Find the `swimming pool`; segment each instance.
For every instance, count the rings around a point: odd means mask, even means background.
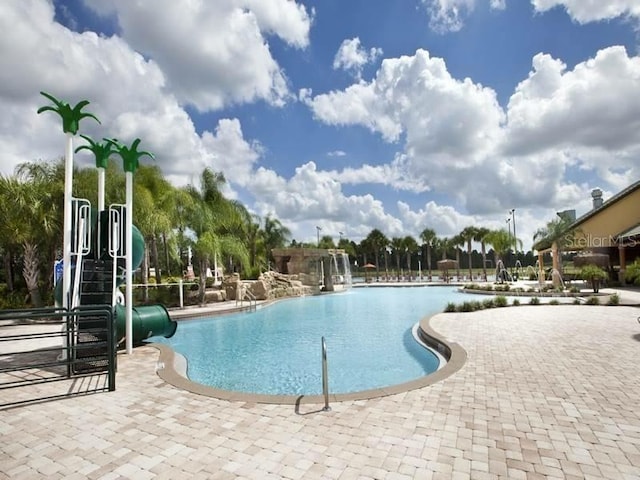
[[[250,313],[241,313],[214,317],[210,319],[180,322],[176,333],[171,339],[157,338],[152,340],[168,344],[187,359],[189,380],[202,384],[230,391],[274,395],[316,395],[321,393],[321,337],[325,336],[328,354],[329,388],[332,393],[349,393],[395,385],[420,378],[437,370],[439,361],[436,356],[416,342],[411,333],[412,326],[425,316],[439,312],[451,301],[459,302],[474,297],[450,287],[377,287],[353,289],[345,293],[288,299]]]

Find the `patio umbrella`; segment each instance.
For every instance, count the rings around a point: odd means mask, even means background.
[[[443,278],[447,283],[449,279],[448,273],[448,270],[457,268],[458,264],[459,263],[455,260],[451,259],[442,259],[437,262],[438,269],[443,271]]]
[[[369,263],[366,264],[362,267],[365,268],[365,282],[369,281],[368,280],[367,273],[366,269],[375,269],[376,267],[376,265]]]

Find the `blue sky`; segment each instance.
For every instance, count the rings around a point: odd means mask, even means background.
[[[638,55],[639,0],[619,0],[597,3],[580,0],[314,0],[218,0],[211,2],[96,0],[8,0],[0,5],[0,102],[6,115],[0,122],[0,173],[9,174],[20,161],[57,158],[63,154],[63,140],[54,119],[35,115],[43,90],[72,102],[87,98],[104,124],[87,126],[86,134],[132,140],[138,136],[176,186],[196,182],[204,166],[223,172],[229,181],[227,194],[244,202],[256,215],[277,215],[299,241],[315,241],[316,225],[326,234],[360,240],[373,228],[379,228],[389,237],[419,234],[427,226],[442,236],[452,236],[470,224],[503,229],[510,209],[517,209],[519,237],[527,248],[534,232],[562,210],[575,208],[580,215],[591,208],[590,190],[599,187],[607,198],[638,179],[640,167],[640,59]],[[77,155],[78,164],[89,163],[89,156]]]

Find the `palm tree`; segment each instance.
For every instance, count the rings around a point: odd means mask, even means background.
[[[51,189],[47,183],[39,181],[27,182],[14,177],[0,177],[0,189],[4,197],[2,202],[3,226],[3,232],[8,233],[15,243],[22,246],[23,252],[23,269],[22,273],[30,296],[32,305],[36,307],[43,307],[43,302],[39,286],[40,268],[39,248],[43,241],[58,229],[59,214],[58,203],[52,202]]]
[[[379,271],[379,255],[380,251],[386,247],[389,243],[387,237],[378,229],[373,229],[366,238],[370,247],[373,251],[375,257],[377,278],[379,279],[380,272]]]
[[[467,226],[460,232],[459,236],[466,242],[468,258],[469,280],[473,281],[472,256],[472,243],[477,235],[477,227],[471,226]]]
[[[422,241],[427,247],[427,260],[429,280],[430,282],[432,279],[432,265],[431,261],[432,259],[431,250],[437,238],[436,233],[433,229],[426,228],[421,232],[420,237]]]
[[[484,227],[477,227],[475,233],[473,240],[481,243],[482,266],[483,270],[483,280],[486,281],[487,279],[486,264],[486,249],[487,237],[491,232],[488,228]]]
[[[393,237],[389,244],[393,251],[396,259],[396,275],[397,281],[400,281],[400,264],[401,256],[403,249],[403,239],[400,237]]]
[[[249,254],[246,244],[238,234],[244,224],[245,216],[238,208],[237,204],[226,199],[222,193],[221,188],[225,181],[224,176],[205,167],[201,176],[200,189],[190,185],[184,189],[193,199],[187,213],[188,227],[196,234],[194,249],[199,262],[200,300],[201,305],[205,303],[206,273],[213,259],[214,263],[219,256],[228,256],[231,260],[236,259],[245,270],[249,269]]]
[[[451,242],[455,249],[456,259],[456,276],[458,281],[460,281],[460,253],[461,251],[460,246],[464,246],[467,240],[460,234],[451,237]]]
[[[403,238],[403,247],[406,253],[406,257],[408,276],[410,282],[411,280],[411,258],[412,254],[416,252],[419,248],[417,243],[415,239],[411,236],[407,236]]]
[[[569,227],[572,223],[571,219],[564,217],[559,217],[550,221],[542,228],[538,229],[535,233],[533,238],[534,242],[533,248],[539,250],[551,247],[553,252],[553,268],[562,274],[562,268],[561,255],[566,246],[572,242],[573,238],[573,232],[568,231]]]
[[[291,235],[290,229],[283,225],[279,219],[273,218],[269,215],[267,215],[264,220],[264,243],[268,260],[273,262],[272,250],[278,248],[284,247],[287,243]]]

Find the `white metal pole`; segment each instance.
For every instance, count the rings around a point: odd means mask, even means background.
[[[101,212],[105,210],[105,169],[99,166],[98,171],[98,211]]]
[[[62,297],[62,307],[66,309],[70,308],[70,303],[69,298],[71,282],[71,267],[72,205],[73,166],[73,135],[67,132],[66,137],[65,165],[64,200],[63,229],[63,274]]]
[[[126,272],[125,307],[125,320],[126,354],[132,354],[133,349],[132,314],[132,305],[133,301],[132,288],[132,266],[133,241],[132,234],[132,229],[133,225],[132,221],[133,211],[133,172],[126,172],[126,223],[125,227],[126,235],[126,245],[125,268]]]

